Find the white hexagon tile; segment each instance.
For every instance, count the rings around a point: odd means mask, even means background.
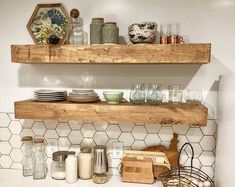
[[[0,113],[0,168],[4,168],[21,169],[22,167],[20,163],[22,158],[22,144],[21,139],[23,136],[42,137],[46,139],[46,141],[52,139],[58,143],[58,150],[71,150],[79,152],[81,146],[93,146],[103,144],[107,146],[109,155],[110,169],[110,173],[117,176],[120,166],[120,159],[112,159],[112,142],[122,142],[125,149],[130,149],[141,150],[148,147],[160,144],[164,145],[168,147],[172,138],[174,133],[178,134],[178,150],[185,142],[189,142],[194,146],[195,160],[195,166],[199,167],[206,171],[210,176],[214,177],[214,171],[213,167],[215,162],[216,134],[217,126],[215,120],[208,120],[208,125],[205,127],[191,127],[187,125],[164,125],[132,122],[102,121],[59,120],[32,120],[28,119],[24,120],[16,120],[13,113]],[[189,148],[186,148],[181,155],[181,164],[190,164],[191,152]]]

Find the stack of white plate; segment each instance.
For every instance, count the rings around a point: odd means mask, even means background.
[[[69,93],[69,101],[74,102],[86,103],[99,101],[100,100],[98,95],[97,94],[94,90],[81,90],[77,89],[75,90],[71,90],[73,91]]]
[[[34,91],[34,99],[37,101],[62,101],[66,100],[67,96],[67,92],[64,90],[49,90],[42,89]]]

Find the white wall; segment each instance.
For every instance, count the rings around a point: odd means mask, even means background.
[[[225,182],[227,187],[233,186],[233,182],[229,182],[228,177],[231,177],[225,173],[231,174],[235,171],[235,162],[232,162],[235,154],[235,149],[232,143],[234,139],[232,133],[235,128],[232,123],[233,112],[232,105],[235,101],[233,97],[234,85],[234,77],[235,63],[233,62],[235,55],[231,52],[234,51],[235,17],[235,1],[231,0],[147,0],[95,0],[77,1],[79,0],[62,1],[65,7],[68,11],[73,8],[77,7],[80,11],[85,23],[85,30],[89,33],[89,26],[92,17],[103,17],[108,21],[117,21],[120,28],[120,33],[128,43],[127,28],[132,22],[150,20],[159,23],[167,23],[176,21],[181,23],[182,33],[188,42],[208,42],[212,43],[212,60],[211,64],[202,66],[192,65],[28,65],[14,64],[10,62],[10,44],[24,44],[33,43],[26,29],[26,25],[37,3],[44,3],[59,2],[46,0],[42,1],[18,0],[11,1],[7,0],[0,0],[0,17],[1,21],[0,32],[0,112],[13,112],[13,102],[16,100],[26,99],[32,96],[32,91],[37,88],[46,87],[65,88],[86,87],[90,87],[98,89],[107,89],[111,88],[120,89],[128,89],[133,82],[160,82],[164,85],[179,83],[185,88],[193,87],[203,89],[204,93],[205,103],[208,107],[210,112],[209,118],[213,119],[217,119],[217,91],[219,75],[226,75],[226,78],[222,78],[220,86],[221,93],[219,98],[220,114],[218,135],[217,185],[218,186],[224,186]]]

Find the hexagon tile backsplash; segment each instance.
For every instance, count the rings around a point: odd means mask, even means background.
[[[112,142],[118,141],[123,143],[125,149],[131,149],[140,150],[153,145],[161,144],[168,146],[172,137],[174,132],[178,134],[179,143],[178,147],[182,146],[186,141],[192,143],[195,153],[194,166],[198,167],[209,174],[213,179],[214,175],[215,154],[216,140],[216,132],[217,126],[215,120],[208,120],[208,125],[205,127],[190,127],[186,125],[168,125],[146,124],[110,121],[111,122],[75,121],[40,120],[16,120],[13,113],[0,113],[0,168],[4,168],[21,169],[21,165],[22,153],[21,149],[22,145],[21,141],[21,137],[27,135],[35,137],[41,137],[45,138],[46,142],[57,142],[57,146],[58,150],[73,150],[78,152],[80,150],[80,146],[93,146],[99,144],[106,144],[109,151],[109,170],[111,175],[118,175],[120,167],[120,159],[116,159],[112,158]],[[186,148],[181,156],[181,163],[186,165],[190,163],[190,158],[191,154],[190,149]],[[47,151],[47,147],[45,144],[45,152],[47,156],[47,163],[50,167],[51,158]]]

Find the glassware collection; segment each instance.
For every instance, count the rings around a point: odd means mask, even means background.
[[[78,179],[78,178],[86,180],[91,179],[95,183],[102,184],[108,182],[108,176],[107,174],[108,170],[108,166],[107,149],[105,145],[98,145],[93,148],[93,151],[91,147],[81,147],[79,154],[73,151],[57,151],[52,154],[51,171],[51,177],[56,180],[64,180],[68,183],[75,183]],[[27,177],[32,175],[34,180],[41,179],[45,179],[47,174],[47,168],[44,155],[44,139],[40,138],[36,138],[34,139],[30,136],[26,136],[22,138],[23,146],[23,157],[22,161],[23,171],[23,176]]]

